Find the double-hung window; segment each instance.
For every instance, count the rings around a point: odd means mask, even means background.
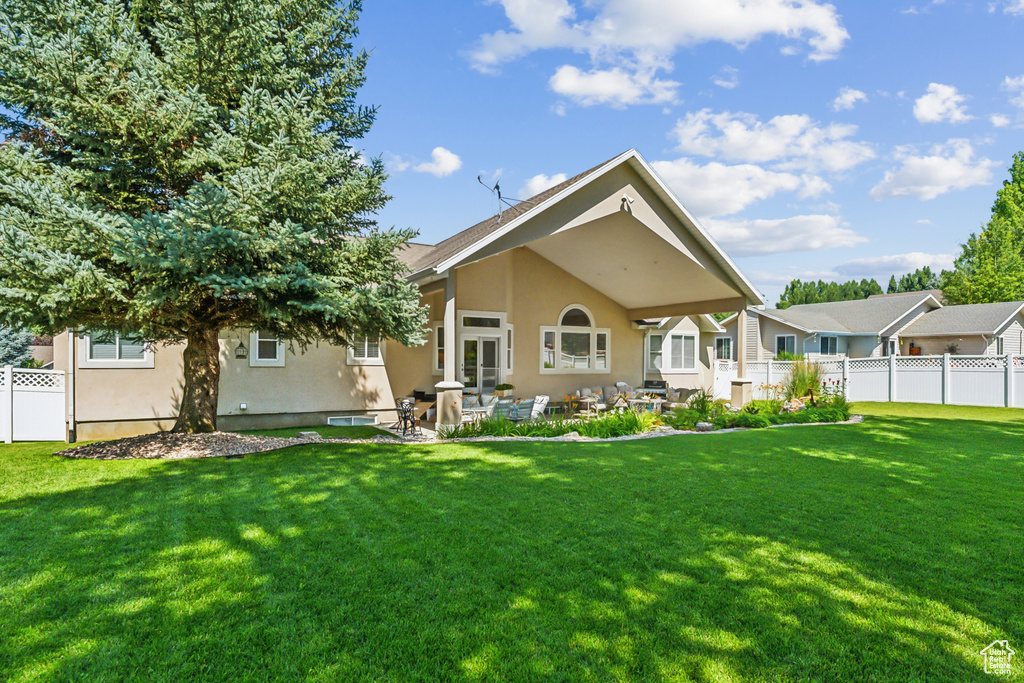
[[[559,317],[558,325],[541,327],[541,345],[540,373],[547,374],[589,373],[596,374],[608,373],[611,369],[610,346],[610,330],[595,327],[593,317],[585,307],[575,304],[563,310]]]
[[[696,370],[697,338],[696,333],[655,333],[648,336],[647,360],[648,369],[664,373],[683,372],[691,372]]]
[[[383,345],[379,337],[372,337],[364,335],[355,338],[348,350],[348,365],[383,365]]]
[[[729,361],[734,360],[733,355],[733,341],[731,337],[717,337],[715,340],[715,356],[716,360],[720,360]]]
[[[114,332],[91,332],[83,335],[80,340],[79,355],[79,368],[154,368],[153,349],[141,337],[134,335],[124,335]]]
[[[445,350],[444,325],[439,323],[434,325],[434,338],[435,340],[434,347],[433,370],[434,374],[443,374],[445,363]]]

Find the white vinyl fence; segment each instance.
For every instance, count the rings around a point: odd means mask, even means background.
[[[65,441],[65,377],[63,372],[58,371],[18,369],[7,366],[0,369],[0,441],[7,443],[14,441]]]
[[[896,356],[873,358],[815,360],[825,369],[825,381],[839,380],[850,401],[911,402],[962,405],[1024,407],[1024,356],[955,356],[947,354],[942,356]],[[765,397],[765,386],[784,381],[794,361],[789,361],[747,362],[747,378],[751,380],[754,399]],[[737,377],[737,363],[718,361],[715,370],[715,394],[717,398],[728,398],[731,394],[731,381]]]

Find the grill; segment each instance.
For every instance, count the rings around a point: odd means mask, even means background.
[[[644,393],[662,396],[667,396],[667,381],[661,380],[645,380],[643,388]]]

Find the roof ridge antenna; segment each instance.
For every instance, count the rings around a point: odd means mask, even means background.
[[[500,188],[500,181],[496,181],[493,187],[489,187],[487,184],[483,183],[481,175],[477,175],[477,179],[479,183],[493,193],[497,195],[498,203],[498,207],[497,220],[492,226],[501,222],[503,214],[503,208],[502,204],[506,204],[510,209],[522,203],[533,204],[534,202],[527,200],[516,200],[517,204],[514,204],[506,198],[502,196]]]

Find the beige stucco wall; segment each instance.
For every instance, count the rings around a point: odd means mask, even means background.
[[[248,359],[234,359],[234,349],[241,340],[249,347],[249,332],[228,331],[221,335],[221,376],[218,413],[236,428],[246,428],[246,416],[252,416],[254,424],[272,424],[274,415],[310,414],[310,424],[324,422],[323,414],[386,410],[394,407],[394,396],[389,383],[385,366],[347,365],[346,349],[325,344],[311,345],[303,352],[297,346],[287,349],[284,367],[250,367]],[[177,414],[182,388],[182,344],[155,347],[153,368],[122,368],[112,369],[76,368],[74,397],[79,439],[106,438],[168,429]],[[54,338],[55,369],[67,371],[67,333]],[[400,348],[396,342],[385,342],[385,361],[393,347]],[[296,422],[292,416],[281,419],[282,424]]]

